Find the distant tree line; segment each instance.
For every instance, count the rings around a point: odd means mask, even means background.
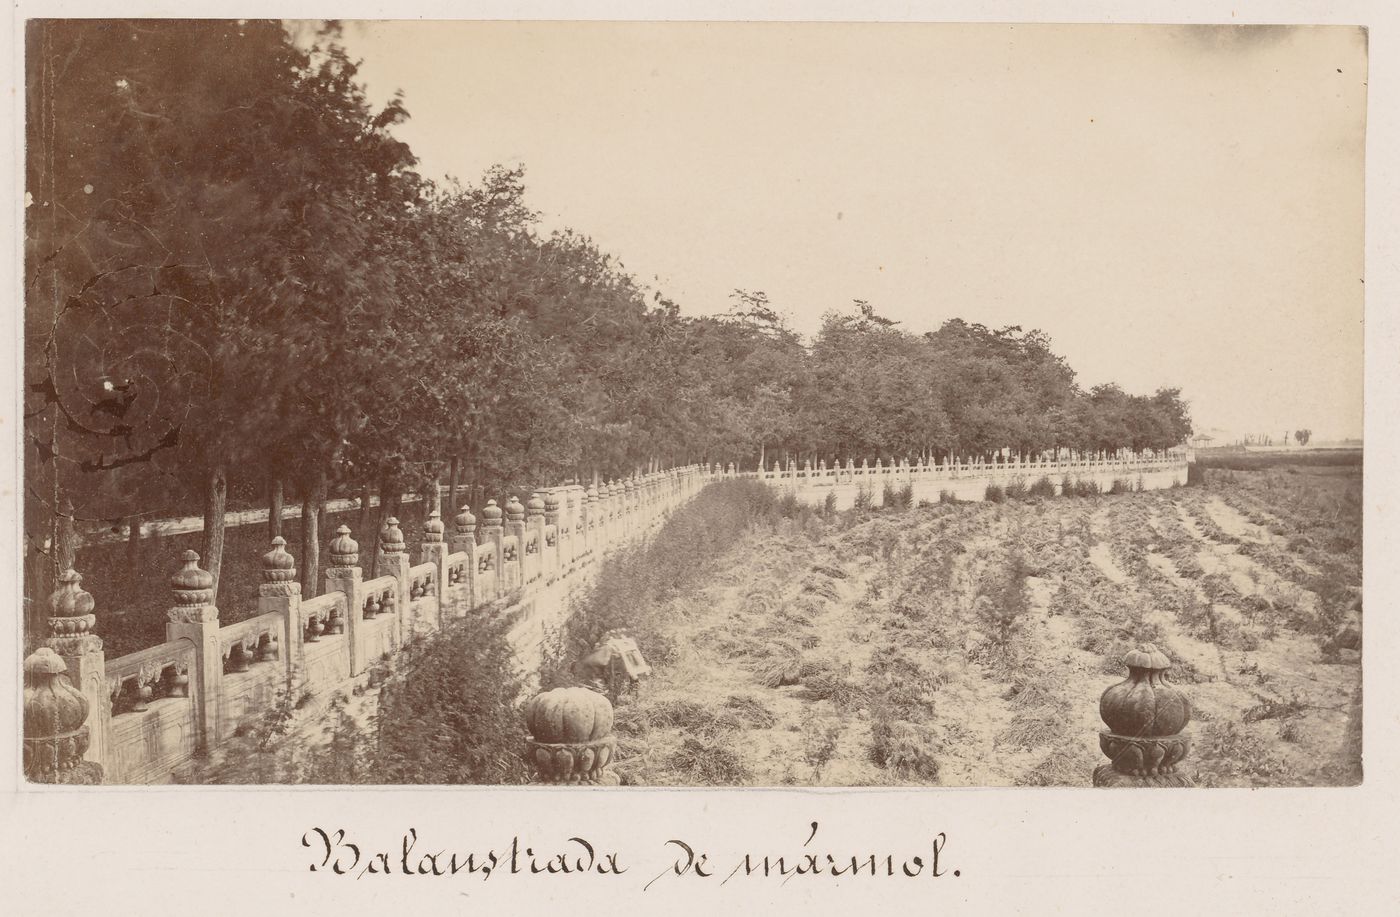
[[[393,495],[441,481],[456,488],[515,488],[552,480],[616,476],[695,460],[752,464],[761,459],[960,455],[1167,448],[1189,436],[1190,418],[1176,388],[1138,397],[1106,385],[1083,391],[1043,333],[949,321],[927,335],[905,332],[864,303],[828,317],[814,341],[803,342],[762,292],[736,291],[729,311],[709,317],[683,317],[675,303],[645,287],[583,234],[538,231],[520,170],[496,166],[474,184],[428,181],[393,128],[409,117],[400,98],[372,107],[333,23],[294,38],[278,21],[35,20],[27,28],[25,479],[31,601],[47,595],[53,573],[71,560],[75,526],[186,513],[201,505],[206,517],[204,564],[218,576],[227,505],[300,500],[306,521],[299,565],[313,584],[318,573],[318,514],[330,495]]]

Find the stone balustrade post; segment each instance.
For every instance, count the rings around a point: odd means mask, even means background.
[[[506,591],[503,576],[503,541],[504,535],[502,523],[503,512],[494,499],[489,499],[482,512],[482,540],[479,546],[487,555],[487,565],[494,574],[492,578],[495,586],[490,595],[479,596],[477,600],[493,600]]]
[[[584,547],[585,553],[591,560],[601,536],[600,519],[602,509],[598,487],[596,483],[589,487],[585,495],[585,501],[583,507],[583,519]]]
[[[1099,736],[1100,749],[1110,760],[1093,771],[1093,784],[1098,787],[1191,787],[1193,782],[1177,769],[1189,752],[1190,743],[1185,731],[1191,713],[1189,700],[1169,681],[1170,660],[1150,643],[1130,652],[1122,660],[1129,670],[1127,679],[1106,689],[1100,699],[1100,714],[1107,727]]]
[[[526,506],[526,517],[522,550],[525,562],[522,566],[522,582],[529,582],[549,576],[545,560],[545,501],[541,492],[533,492]]]
[[[85,752],[88,761],[100,763],[104,761],[110,742],[111,699],[105,682],[105,654],[102,641],[95,633],[95,602],[92,596],[81,588],[82,576],[71,568],[59,576],[59,587],[50,598],[49,635],[44,644],[58,654],[64,666],[64,676],[88,701],[87,726],[89,739]]]
[[[220,644],[218,610],[214,603],[214,580],[212,575],[198,566],[200,556],[190,549],[182,554],[183,566],[170,578],[175,605],[167,611],[167,641],[188,640],[194,647],[194,659],[190,682],[193,691],[196,714],[196,750],[198,754],[205,754],[220,738],[220,701],[223,667],[222,649]]]
[[[565,566],[564,555],[567,526],[561,511],[562,497],[562,489],[554,489],[544,492],[544,509],[540,542],[541,564],[546,582],[552,582],[561,574]]]
[[[304,634],[300,613],[301,593],[293,556],[285,550],[286,540],[278,535],[272,541],[271,550],[262,556],[262,580],[257,591],[257,614],[262,615],[276,612],[281,615],[284,622],[283,633],[280,639],[289,682],[298,666],[302,665],[304,652]]]
[[[477,519],[470,511],[469,506],[464,504],[454,520],[454,532],[451,543],[452,553],[465,553],[466,559],[459,584],[465,587],[467,598],[467,610],[478,603],[478,546],[476,542]]]
[[[346,637],[351,675],[357,675],[368,667],[367,653],[362,635],[362,610],[365,600],[362,569],[359,565],[359,543],[353,538],[349,526],[341,525],[329,546],[330,564],[324,573],[326,592],[340,592],[345,595],[346,607],[344,614],[326,624],[331,633],[343,633]]]
[[[76,785],[92,785],[102,783],[103,769],[100,763],[84,759],[90,750],[91,728],[87,722],[91,708],[89,698],[70,683],[64,658],[50,646],[43,646],[24,660],[22,767],[25,777],[32,782]]]
[[[425,522],[423,538],[421,543],[419,563],[434,563],[438,617],[438,626],[440,630],[452,616],[448,614],[448,572],[447,563],[448,547],[444,540],[445,527],[439,510],[433,509]]]
[[[617,777],[609,768],[615,755],[616,739],[612,734],[613,706],[606,696],[585,687],[563,687],[541,693],[528,702],[524,710],[526,725],[531,737],[524,751],[525,762],[535,771],[535,781],[540,783],[570,785],[617,785]]]
[[[394,609],[391,624],[392,630],[391,645],[394,652],[403,646],[404,618],[409,612],[409,570],[411,565],[397,517],[388,517],[380,531],[376,568],[378,576],[392,575],[396,581]]]

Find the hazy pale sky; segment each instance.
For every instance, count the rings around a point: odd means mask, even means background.
[[[1135,393],[1178,384],[1192,404],[1197,431],[1220,427],[1232,435],[1310,427],[1318,439],[1362,434],[1363,203],[1366,37],[1355,28],[982,25],[357,22],[347,24],[347,41],[376,102],[401,88],[412,120],[397,131],[419,154],[425,174],[475,180],[494,162],[525,164],[528,202],[544,214],[543,229],[570,226],[592,237],[640,279],[695,314],[725,311],[733,288],[764,290],[804,334],[816,330],[822,314],[862,297],[912,331],[932,330],[948,318],[1044,329],[1087,386],[1113,380]]]

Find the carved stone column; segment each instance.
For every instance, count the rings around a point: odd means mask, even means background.
[[[66,668],[66,679],[83,694],[89,704],[88,718],[89,740],[86,755],[88,760],[100,763],[104,760],[109,741],[111,700],[105,681],[105,655],[101,639],[93,632],[95,628],[94,601],[91,595],[81,588],[82,575],[70,568],[59,577],[59,587],[50,598],[49,636],[45,644],[61,657]]]
[[[420,549],[420,563],[433,563],[435,567],[435,578],[438,603],[438,618],[437,625],[440,630],[454,614],[449,614],[447,588],[448,584],[446,559],[448,554],[448,547],[444,540],[445,526],[437,509],[431,511],[425,524],[422,543]]]
[[[503,554],[503,541],[504,535],[502,522],[503,512],[494,499],[489,499],[482,512],[482,539],[480,547],[485,553],[484,557],[479,559],[477,569],[479,573],[489,573],[489,588],[484,587],[478,590],[477,603],[495,600],[504,590],[504,585],[502,569],[504,559]]]
[[[410,565],[402,532],[397,517],[389,517],[381,530],[380,535],[376,570],[379,576],[389,575],[395,578],[397,587],[394,594],[395,601],[392,613],[392,651],[396,651],[403,646],[403,618],[409,611],[409,592],[408,573]]]
[[[99,763],[83,760],[89,749],[90,729],[86,722],[90,707],[89,699],[70,683],[64,659],[50,647],[44,646],[24,660],[23,770],[27,779],[32,782],[89,785],[102,783],[103,768]]]
[[[528,583],[548,575],[545,559],[544,544],[546,503],[541,493],[534,491],[526,505],[526,522],[522,544],[523,566],[523,580]]]
[[[536,696],[525,707],[526,726],[531,736],[526,745],[525,761],[536,771],[536,782],[551,784],[570,784],[617,785],[617,777],[608,769],[615,755],[616,741],[612,734],[613,706],[603,695],[584,687],[567,687],[550,690]]]
[[[599,524],[603,509],[599,489],[596,483],[588,488],[585,495],[585,501],[582,508],[582,521],[580,527],[584,554],[590,561],[603,534]]]
[[[454,519],[454,531],[450,545],[453,553],[465,553],[466,561],[460,572],[460,578],[454,585],[465,587],[465,608],[460,610],[463,615],[479,602],[477,584],[478,547],[476,540],[477,517],[470,512],[469,506],[464,504]]]
[[[170,579],[176,605],[167,611],[167,641],[188,640],[193,644],[195,673],[191,673],[190,684],[194,690],[198,733],[197,750],[202,754],[220,739],[219,702],[223,670],[219,631],[218,609],[214,604],[214,580],[212,575],[198,566],[200,556],[190,549],[182,554],[183,567]]]
[[[1123,661],[1128,668],[1128,678],[1104,691],[1100,701],[1100,714],[1108,728],[1100,733],[1100,748],[1111,761],[1096,768],[1093,774],[1093,785],[1103,787],[1191,787],[1192,781],[1176,769],[1189,753],[1189,739],[1184,731],[1190,719],[1190,705],[1184,694],[1169,682],[1167,673],[1171,666],[1170,660],[1150,643],[1126,654]]]
[[[345,597],[345,612],[332,618],[327,627],[328,633],[345,635],[351,675],[359,674],[366,667],[364,639],[361,614],[364,601],[363,570],[359,565],[359,543],[352,537],[351,528],[341,524],[329,546],[330,563],[325,572],[325,591],[343,593]]]
[[[278,535],[272,541],[271,550],[262,556],[262,581],[259,585],[257,607],[259,615],[276,612],[284,616],[284,630],[282,642],[289,681],[303,658],[303,631],[300,608],[301,593],[293,556],[285,550],[286,540]]]

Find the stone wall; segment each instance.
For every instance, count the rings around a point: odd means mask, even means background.
[[[479,519],[465,506],[454,516],[450,538],[439,511],[429,513],[417,562],[410,563],[396,518],[387,519],[372,546],[380,575],[366,581],[360,564],[364,550],[344,525],[330,542],[324,594],[303,602],[293,557],[279,537],[263,557],[262,581],[257,587],[259,615],[224,627],[213,604],[213,579],[190,550],[171,581],[175,604],[167,613],[167,642],[108,662],[103,655],[91,595],[81,588],[81,576],[69,570],[52,599],[49,646],[65,660],[68,677],[89,701],[87,760],[102,766],[106,783],[168,783],[191,758],[224,742],[242,725],[264,714],[284,687],[295,682],[316,697],[350,686],[379,660],[393,655],[413,636],[426,636],[473,611],[512,617],[510,639],[526,671],[538,666],[545,631],[566,619],[571,601],[605,552],[646,535],[715,476],[706,468],[690,466],[590,488],[572,485],[534,492],[525,503],[511,495],[504,510],[491,499]]]

